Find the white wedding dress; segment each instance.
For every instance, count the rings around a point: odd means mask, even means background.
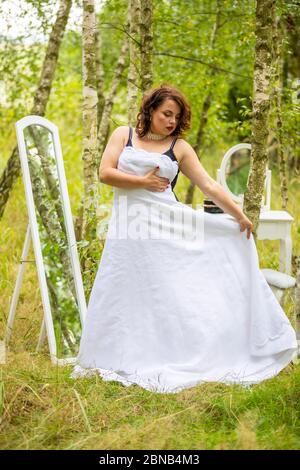
[[[246,231],[241,232],[238,222],[227,214],[212,214],[194,209],[177,201],[171,187],[162,192],[154,192],[144,189],[114,189],[114,204],[103,252],[89,301],[77,362],[71,374],[73,379],[98,373],[105,381],[116,380],[127,386],[134,384],[158,393],[173,393],[203,382],[235,383],[246,386],[271,378],[288,365],[297,349],[296,334],[259,268],[258,257],[253,235],[247,240]],[[126,146],[119,157],[118,169],[131,174],[142,175],[159,165],[158,175],[173,180],[178,172],[178,164],[166,155]],[[145,235],[145,231],[151,226],[151,237]],[[186,237],[179,236],[183,224]],[[200,226],[195,230],[195,220]]]

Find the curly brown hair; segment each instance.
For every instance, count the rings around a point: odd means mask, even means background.
[[[150,118],[151,114],[150,111],[156,109],[167,99],[172,99],[180,106],[180,117],[177,125],[171,135],[182,137],[183,133],[189,129],[191,124],[191,108],[183,94],[175,87],[167,83],[163,83],[159,87],[150,90],[145,93],[142,99],[139,112],[137,116],[136,132],[140,138],[141,137],[145,136],[150,129]]]

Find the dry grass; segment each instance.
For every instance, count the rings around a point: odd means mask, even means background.
[[[100,376],[76,381],[69,378],[71,367],[59,367],[51,364],[46,348],[43,354],[35,354],[35,350],[43,312],[34,262],[28,262],[24,276],[11,343],[11,349],[8,353],[6,364],[0,365],[0,449],[287,449],[300,448],[299,410],[300,404],[300,368],[291,364],[276,377],[248,389],[212,383],[199,385],[176,394],[156,394],[142,389],[135,385],[128,388],[116,382],[103,382]],[[22,182],[20,178],[1,221],[0,244],[0,268],[1,272],[0,289],[0,332],[2,338],[19,265],[27,224],[27,213]],[[294,247],[299,254],[299,222],[300,208],[297,200],[300,184],[294,181],[290,186],[290,203],[289,210],[295,217],[293,232]],[[262,266],[278,267],[278,245],[274,242],[258,242],[258,248]],[[74,215],[79,199],[74,187],[76,181],[72,175],[70,193],[72,210]],[[275,175],[273,181],[272,209],[280,209],[280,202]],[[184,201],[185,182],[183,177],[179,182],[177,194]],[[293,304],[291,298],[287,298],[286,310],[288,315],[292,319]],[[213,177],[216,166],[204,160],[204,165]],[[75,176],[81,173],[79,158],[72,170]],[[197,192],[195,202],[201,202],[201,195]],[[71,155],[67,154],[67,166],[70,167]],[[28,259],[34,260],[32,247]]]

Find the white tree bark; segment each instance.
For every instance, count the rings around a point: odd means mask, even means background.
[[[97,163],[97,171],[98,171],[102,155],[104,151],[109,131],[109,120],[110,118],[115,96],[123,73],[126,63],[127,54],[128,48],[128,40],[129,39],[125,38],[122,46],[119,58],[117,64],[113,80],[110,87],[110,90],[106,98],[98,133]]]
[[[96,28],[96,83],[98,99],[97,112],[97,131],[98,133],[100,123],[102,118],[103,109],[104,109],[105,98],[103,88],[104,90],[104,73],[102,55],[102,37],[99,31]]]
[[[85,251],[85,255],[82,259],[84,280],[86,284],[86,276],[90,276],[93,265],[96,260],[93,259],[93,245],[96,241],[97,227],[98,182],[96,162],[97,140],[97,105],[98,99],[96,85],[96,37],[95,32],[96,22],[94,0],[83,0],[83,31],[82,35],[83,45],[83,145],[84,196],[82,228],[82,238],[89,242],[88,250]]]

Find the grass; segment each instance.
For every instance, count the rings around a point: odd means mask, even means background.
[[[175,394],[154,394],[134,385],[127,388],[116,382],[105,383],[97,376],[76,381],[69,378],[70,366],[64,368],[52,365],[47,356],[24,353],[9,353],[7,364],[0,375],[4,386],[4,403],[0,428],[0,445],[2,449],[188,449],[299,449],[300,368],[291,364],[276,377],[247,389],[238,386],[213,383],[202,384]]]
[[[37,354],[35,350],[43,312],[34,260],[34,254],[31,246],[22,286],[11,342],[11,349],[7,352],[6,364],[0,365],[0,449],[273,449],[300,449],[300,366],[291,364],[276,377],[246,389],[239,386],[216,383],[207,383],[173,394],[156,394],[133,385],[127,388],[117,382],[104,382],[99,376],[75,381],[69,378],[72,366],[59,367],[51,364],[47,351]],[[28,220],[22,180],[20,178],[10,199],[1,223],[0,240],[0,332],[3,337],[12,294],[16,279]],[[295,218],[293,229],[293,247],[296,253],[300,253],[299,230],[299,181],[293,181],[289,186],[289,211]],[[81,169],[81,161],[66,153],[66,170],[73,214],[79,201],[78,192],[75,188]],[[278,242],[259,241],[257,244],[262,267],[278,267]],[[280,200],[278,179],[274,173],[272,184],[272,209],[280,209]],[[213,178],[220,159],[203,158],[203,164]],[[187,182],[181,174],[178,183],[177,195],[183,202]],[[292,319],[293,305],[292,298],[288,296],[285,308],[288,316]],[[195,199],[196,204],[204,198],[197,189]],[[72,168],[72,173],[68,174],[68,168]]]

